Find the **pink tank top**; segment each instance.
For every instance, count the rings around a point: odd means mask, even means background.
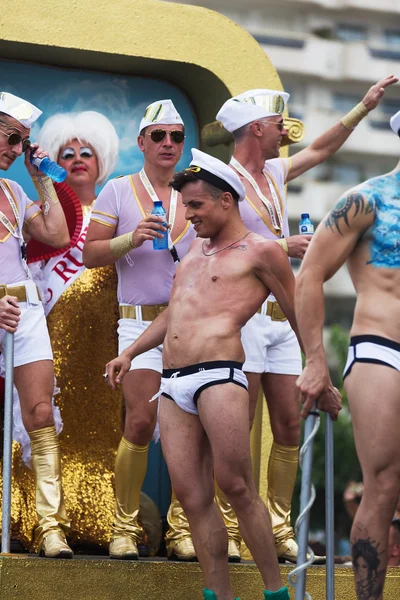
[[[116,262],[116,267],[118,275],[118,300],[120,304],[141,305],[150,305],[168,303],[176,268],[169,250],[154,250],[152,241],[145,241],[142,246],[133,250]],[[124,176],[108,182],[100,193],[96,201],[91,214],[91,220],[116,229],[114,233],[114,238],[136,229],[140,221],[146,217],[141,206],[138,201],[137,193],[131,176]],[[187,253],[190,245],[195,238],[196,234],[189,221],[184,230],[178,238],[173,240],[181,261]],[[181,200],[179,195],[177,211],[181,205]]]
[[[265,161],[265,170],[270,176],[278,197],[280,203],[283,220],[283,233],[286,238],[290,235],[288,219],[286,195],[284,187],[291,165],[290,159],[277,158]],[[245,226],[250,230],[268,239],[275,240],[281,237],[274,232],[270,218],[261,214],[257,208],[247,196],[245,200],[239,203],[240,213]]]
[[[8,285],[26,280],[27,276],[22,260],[20,242],[19,238],[6,231],[0,241],[0,284],[4,284]],[[21,226],[30,223],[41,211],[39,204],[30,201],[19,184],[10,180],[2,179],[17,207]],[[14,223],[14,219],[10,222]]]

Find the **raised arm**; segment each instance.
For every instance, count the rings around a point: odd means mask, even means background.
[[[291,181],[306,171],[326,160],[329,156],[333,155],[344,143],[353,131],[358,122],[377,106],[385,91],[386,87],[397,82],[398,78],[390,74],[389,76],[379,81],[373,86],[369,90],[360,104],[356,107],[338,123],[325,132],[307,147],[299,152],[292,156],[292,166],[288,176],[287,181]]]
[[[300,393],[300,399],[304,406],[302,416],[306,416],[316,400],[333,388],[329,372],[323,345],[324,304],[323,283],[330,279],[344,263],[353,250],[361,234],[374,222],[374,204],[360,192],[354,189],[341,198],[319,226],[315,234],[302,264],[296,283],[295,309],[298,326],[303,343],[306,356],[306,366],[297,383]],[[330,412],[329,407],[334,398],[327,397],[327,404],[319,403],[319,408]]]
[[[62,248],[68,245],[70,238],[65,215],[56,193],[51,179],[39,171],[30,163],[30,155],[33,151],[35,157],[43,158],[49,155],[43,149],[39,148],[37,144],[32,144],[25,154],[25,165],[31,176],[41,202],[42,210],[38,212],[32,220],[24,224],[24,231],[28,236],[56,248]]]
[[[139,337],[115,359],[106,364],[106,374],[109,385],[115,390],[116,384],[120,384],[125,374],[129,371],[132,359],[162,344],[164,340],[167,330],[168,312],[168,308],[163,311]]]

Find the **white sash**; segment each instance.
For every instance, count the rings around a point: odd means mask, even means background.
[[[90,220],[91,209],[84,217],[81,232],[74,246],[70,247],[67,251],[49,260],[42,270],[41,277],[43,282],[38,282],[44,293],[43,305],[46,317],[54,306],[57,301],[66,289],[84,272],[86,268],[83,263],[82,256],[83,247],[87,232]]]
[[[279,223],[277,222],[273,208],[270,201],[262,192],[258,184],[249,172],[232,156],[230,163],[243,177],[245,177],[267,209],[269,213],[273,226],[277,230],[281,232],[281,236],[283,237],[283,219],[279,199],[272,181],[269,175],[265,169],[263,169],[263,174],[268,184],[274,204]]]
[[[175,189],[171,188],[170,202],[169,213],[169,223],[170,227],[168,231],[168,248],[172,256],[175,263],[179,263],[179,258],[175,247],[172,241],[171,233],[173,229],[174,224],[176,215],[178,193]],[[160,201],[143,167],[139,174],[142,183],[148,193],[150,197],[153,202]]]

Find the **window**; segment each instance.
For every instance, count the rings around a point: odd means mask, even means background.
[[[333,165],[332,172],[332,178],[334,182],[339,183],[352,185],[353,184],[358,183],[363,180],[363,174],[361,166],[354,164],[346,164],[342,163]]]
[[[337,39],[344,41],[363,41],[367,39],[367,32],[366,28],[362,26],[340,23],[336,27],[336,35]]]
[[[345,113],[349,112],[353,108],[359,103],[360,99],[358,95],[345,94],[341,93],[334,93],[333,98],[333,107],[336,112]]]
[[[390,29],[386,29],[384,32],[384,39],[387,46],[395,47],[400,49],[400,30]]]

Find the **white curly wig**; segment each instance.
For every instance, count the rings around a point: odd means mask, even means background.
[[[78,139],[81,143],[86,142],[92,146],[97,156],[99,173],[96,183],[100,184],[105,182],[113,170],[117,161],[119,146],[119,138],[113,125],[103,114],[93,111],[62,113],[56,114],[46,120],[38,135],[37,141],[41,147],[48,151],[50,158],[56,162],[61,148],[74,139]]]

